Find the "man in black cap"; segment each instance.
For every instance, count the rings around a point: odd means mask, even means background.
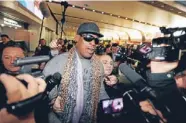
[[[45,76],[52,75],[57,72],[61,73],[62,79],[60,85],[55,87],[50,93],[49,98],[53,103],[52,108],[49,114],[49,122],[52,123],[62,123],[60,122],[69,123],[90,123],[96,121],[96,116],[97,108],[99,100],[109,98],[105,91],[103,84],[103,78],[104,72],[103,67],[101,63],[97,58],[94,53],[95,52],[96,44],[99,43],[99,38],[103,37],[97,25],[91,22],[87,22],[80,25],[78,29],[75,37],[76,45],[67,53],[62,54],[57,56],[47,63],[46,67],[45,67],[43,72]]]

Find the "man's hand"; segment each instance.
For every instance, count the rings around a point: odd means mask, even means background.
[[[182,75],[175,76],[176,83],[178,87],[178,88],[182,88],[186,89],[186,71],[184,71]]]
[[[165,73],[170,72],[170,71],[175,69],[178,65],[178,62],[173,62],[159,61],[151,61],[150,65],[151,69],[151,73]]]
[[[5,87],[7,94],[8,102],[7,102],[8,104],[16,102],[23,100],[24,100],[33,96],[37,95],[39,93],[44,91],[46,87],[46,85],[45,81],[39,78],[34,78],[31,76],[27,74],[18,75],[17,77],[18,79],[12,76],[4,74],[3,74],[1,75],[0,76],[0,80]],[[0,123],[35,123],[33,112],[32,112],[29,114],[25,114],[25,116],[21,117],[22,118],[18,117],[14,116],[14,115],[7,112],[6,108],[2,108],[4,109],[0,110]],[[27,81],[28,86],[27,88],[18,80],[24,80],[26,83]]]
[[[141,110],[147,113],[149,113],[153,115],[157,115],[160,116],[163,121],[163,122],[167,122],[165,118],[163,117],[162,113],[158,110],[153,108],[153,107],[149,101],[145,100],[146,101],[142,101],[140,102]],[[161,119],[160,122],[161,123],[162,123]]]
[[[108,86],[111,86],[115,85],[118,81],[117,77],[115,75],[111,75],[106,77],[105,76],[105,81]]]

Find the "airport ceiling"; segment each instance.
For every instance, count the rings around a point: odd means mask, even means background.
[[[172,5],[176,3],[171,1],[171,5],[164,2],[156,1],[68,1],[68,6],[66,10],[65,17],[65,21],[63,29],[69,35],[74,35],[80,23],[90,21],[96,22],[100,28],[102,33],[108,38],[114,39],[115,38],[124,39],[131,38],[135,41],[135,38],[142,40],[147,40],[147,38],[152,38],[156,32],[159,32],[159,27],[164,26],[171,26],[170,21],[173,16],[179,16],[186,17],[186,11],[185,11],[179,7]],[[61,24],[61,21],[63,17],[62,15],[64,11],[64,6],[65,2],[51,1],[53,2],[47,2],[50,9],[54,18]],[[186,8],[183,5],[185,4],[184,1],[177,4],[181,4],[182,8]]]

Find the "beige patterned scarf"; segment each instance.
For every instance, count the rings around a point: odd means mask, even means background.
[[[76,48],[74,47],[69,51],[67,63],[64,70],[64,74],[62,76],[61,86],[59,90],[60,92],[61,90],[59,97],[60,107],[60,111],[58,108],[58,113],[57,113],[60,119],[63,123],[67,123],[72,122],[73,112],[74,108],[76,104],[77,90],[77,72],[77,63]],[[93,78],[91,83],[90,94],[88,95],[90,99],[89,102],[90,103],[84,102],[91,105],[84,107],[86,112],[87,113],[82,113],[85,115],[84,118],[86,121],[84,122],[89,123],[96,122],[96,117],[97,109],[99,98],[100,89],[101,85],[101,75],[100,66],[98,61],[99,61],[95,55],[93,55],[91,59],[92,78]],[[85,117],[88,117],[88,119],[86,118]]]

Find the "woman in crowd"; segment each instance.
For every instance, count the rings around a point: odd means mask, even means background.
[[[118,82],[117,75],[112,74],[112,72],[114,68],[113,64],[114,64],[113,60],[112,59],[109,55],[103,55],[99,56],[101,62],[102,62],[104,69],[105,76],[104,78],[104,82],[106,91],[109,96],[110,97],[114,97],[121,96],[122,94],[118,87],[120,85],[118,85],[119,83]]]

